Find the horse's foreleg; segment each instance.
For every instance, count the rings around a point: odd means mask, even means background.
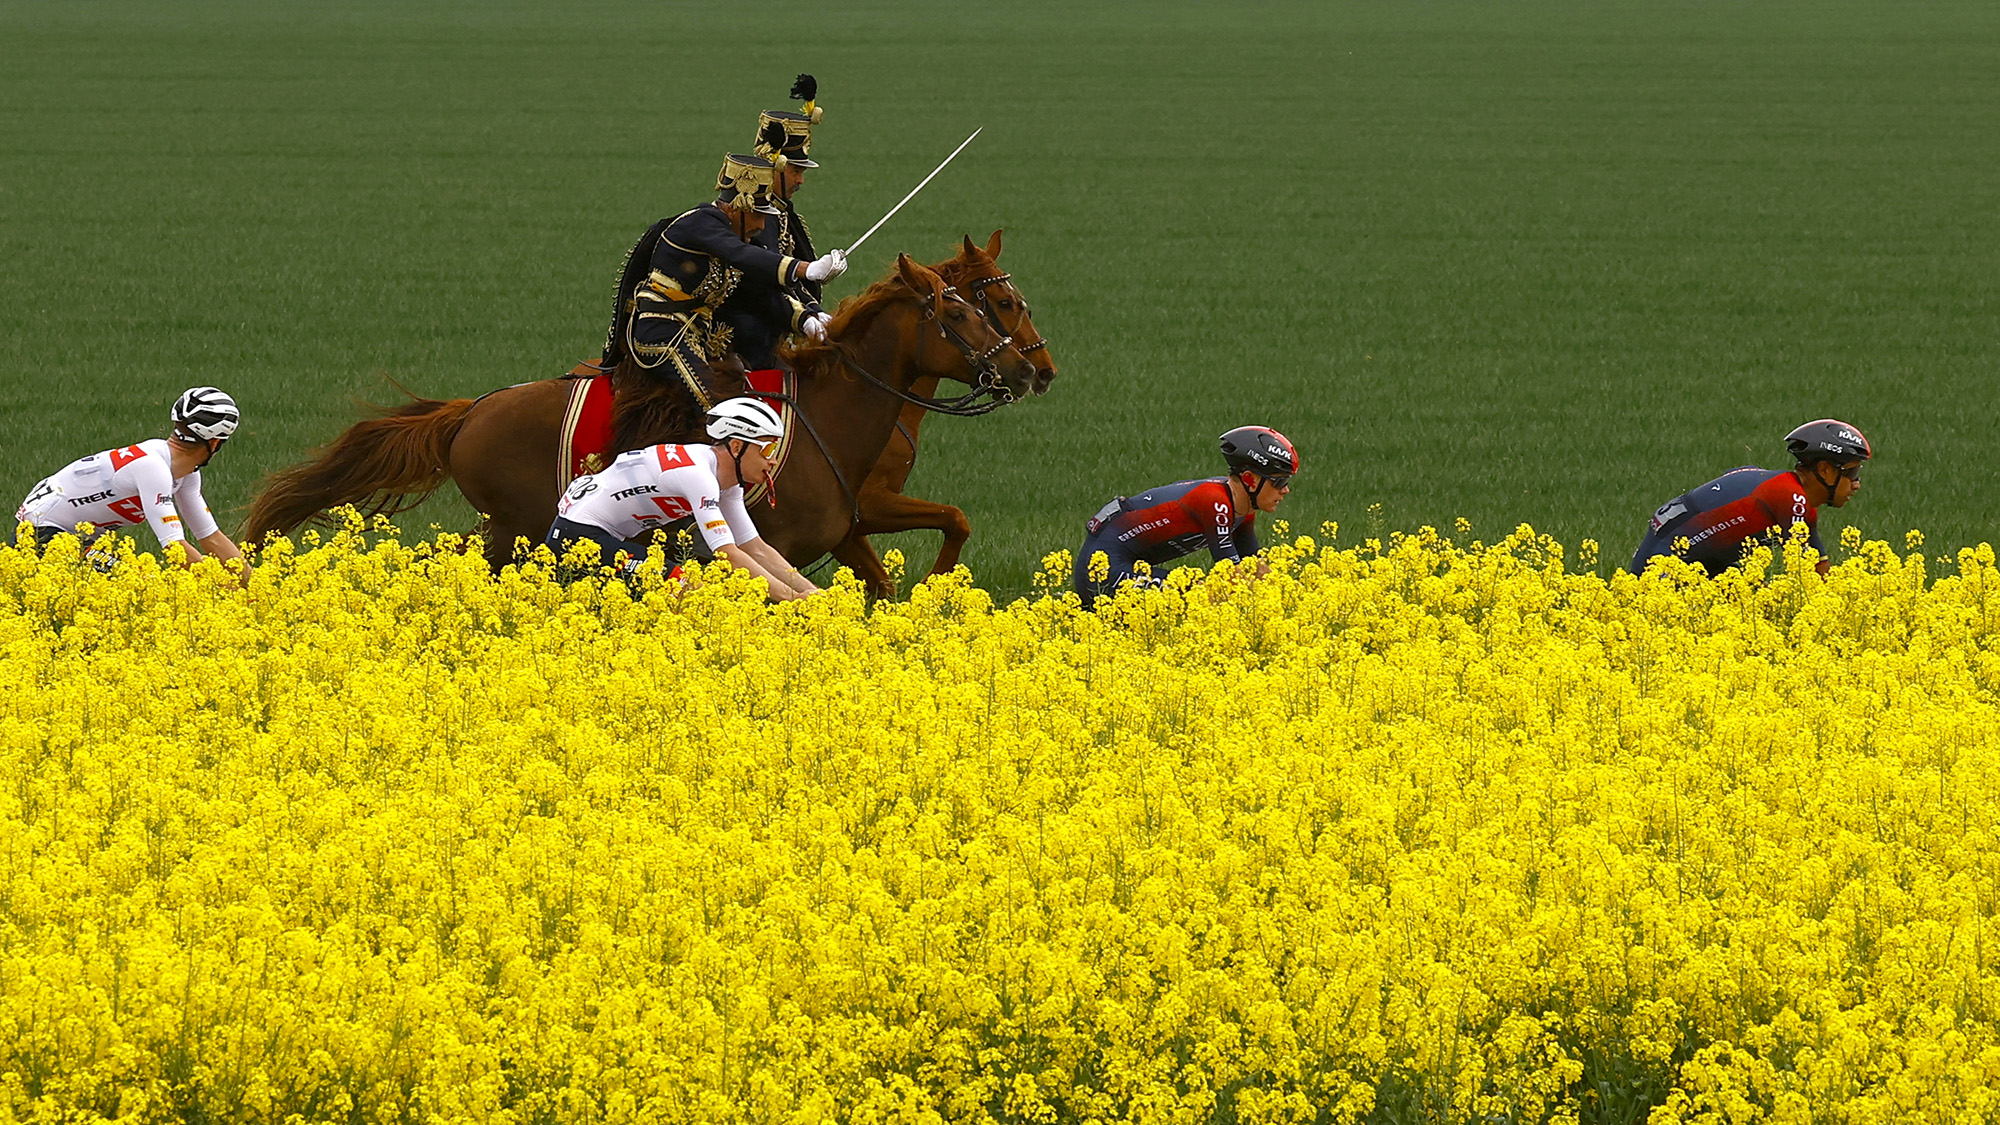
[[[971,529],[965,513],[956,507],[889,492],[879,492],[863,496],[862,517],[854,537],[914,530],[937,530],[943,534],[944,541],[929,574],[936,575],[946,573],[956,566]]]
[[[864,534],[856,529],[832,549],[832,554],[837,563],[850,569],[862,580],[872,598],[893,598],[896,592],[884,565]]]

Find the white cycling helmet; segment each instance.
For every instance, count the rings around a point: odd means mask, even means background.
[[[717,402],[706,414],[706,431],[709,437],[718,442],[737,439],[759,442],[776,441],[784,436],[784,425],[778,413],[763,401],[750,397],[738,397]]]
[[[176,435],[188,440],[201,441],[230,438],[240,423],[240,411],[231,397],[217,388],[205,386],[188,389],[174,403],[170,416]]]

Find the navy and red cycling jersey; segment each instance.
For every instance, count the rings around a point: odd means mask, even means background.
[[[1822,549],[1817,529],[1817,508],[1808,500],[1802,479],[1793,471],[1769,471],[1745,465],[1663,504],[1653,515],[1648,532],[1635,553],[1629,569],[1641,574],[1650,558],[1675,554],[1704,567],[1712,577],[1739,563],[1746,547],[1780,538],[1796,522],[1807,524],[1809,546]],[[1685,539],[1686,550],[1676,550],[1676,544]],[[1823,572],[1828,564],[1822,559],[1819,565]]]
[[[1135,496],[1114,499],[1087,522],[1085,539],[1077,557],[1074,577],[1077,590],[1088,606],[1097,594],[1115,589],[1119,582],[1132,578],[1136,561],[1158,566],[1206,546],[1216,561],[1238,561],[1260,550],[1253,523],[1255,510],[1238,517],[1226,477],[1166,484]],[[1090,558],[1099,551],[1107,555],[1111,571],[1103,582],[1092,582],[1087,575]]]

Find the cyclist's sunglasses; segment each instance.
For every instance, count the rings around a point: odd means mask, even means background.
[[[1858,482],[1864,462],[1858,462],[1844,467],[1837,467],[1840,476],[1852,481]]]
[[[1281,491],[1289,489],[1292,478],[1291,474],[1268,476],[1264,478],[1268,484]]]
[[[775,459],[778,451],[782,443],[781,439],[767,442],[763,444],[759,447],[762,454],[766,459]]]

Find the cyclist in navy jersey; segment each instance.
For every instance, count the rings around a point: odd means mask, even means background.
[[[1650,558],[1674,554],[1704,567],[1712,577],[1739,563],[1747,548],[1777,539],[1796,523],[1808,527],[1808,544],[1823,553],[1817,527],[1819,506],[1843,507],[1860,488],[1859,472],[1873,450],[1858,428],[1831,418],[1806,423],[1787,435],[1786,444],[1797,465],[1790,471],[1768,471],[1752,466],[1737,468],[1658,507],[1629,567],[1633,573],[1643,573]],[[1823,574],[1830,565],[1823,557],[1817,564]]]
[[[1136,564],[1162,565],[1206,546],[1215,561],[1241,561],[1260,550],[1253,523],[1256,513],[1273,511],[1288,492],[1299,460],[1291,442],[1275,430],[1260,426],[1244,426],[1223,434],[1219,442],[1230,475],[1224,477],[1175,483],[1111,501],[1087,522],[1085,538],[1074,563],[1073,584],[1086,609],[1124,582],[1136,580]],[[1101,581],[1090,578],[1091,559],[1100,552],[1107,556],[1110,570]]]

